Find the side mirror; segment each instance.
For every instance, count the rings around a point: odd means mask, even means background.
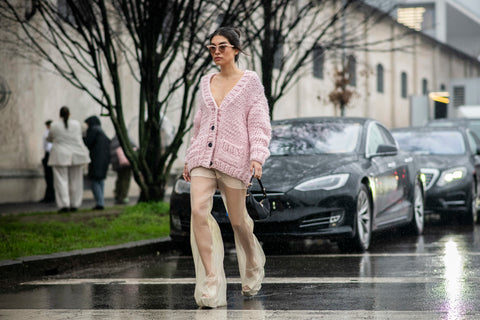
[[[380,144],[377,149],[376,151],[376,155],[382,156],[383,155],[395,155],[398,153],[398,149],[397,146],[394,145]]]

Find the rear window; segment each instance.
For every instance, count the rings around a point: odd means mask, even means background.
[[[428,126],[437,127],[454,127],[461,126],[461,123],[456,122],[452,121],[433,121],[428,123]]]
[[[420,132],[393,132],[393,135],[397,141],[401,149],[404,150],[421,154],[444,155],[460,155],[465,153],[466,149],[465,143],[462,134],[459,132],[454,132],[450,131],[446,132],[441,131],[435,132],[422,131]]]

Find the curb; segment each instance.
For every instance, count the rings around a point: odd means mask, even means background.
[[[117,245],[108,246],[99,248],[94,248],[55,253],[46,255],[40,255],[24,257],[13,260],[6,260],[0,261],[0,283],[13,283],[22,282],[45,276],[52,276],[83,266],[115,259],[121,259],[168,252],[176,250],[176,246],[170,237],[148,240],[144,240]]]

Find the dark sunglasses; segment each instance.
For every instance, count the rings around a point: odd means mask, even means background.
[[[218,47],[218,49],[220,53],[224,53],[227,47],[235,48],[234,47],[236,46],[229,44],[222,44],[217,46],[215,45],[206,45],[207,49],[209,49],[210,53],[214,54]]]

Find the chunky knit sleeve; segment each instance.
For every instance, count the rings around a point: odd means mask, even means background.
[[[251,92],[252,102],[251,107],[248,113],[247,122],[248,133],[250,148],[250,161],[254,160],[257,161],[263,165],[263,164],[270,154],[268,146],[269,146],[271,135],[271,128],[268,104],[265,95],[263,86],[260,80],[256,74],[254,74],[252,83]]]

